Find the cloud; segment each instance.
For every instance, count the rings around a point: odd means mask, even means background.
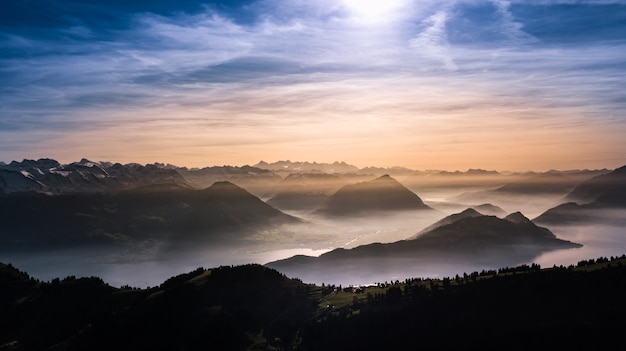
[[[441,11],[426,19],[424,22],[428,27],[413,39],[409,40],[409,46],[414,49],[422,55],[442,62],[444,67],[449,70],[454,70],[458,69],[452,58],[448,52],[449,47],[446,30],[446,23],[448,19],[447,12]]]
[[[136,147],[159,150],[158,141],[182,153],[187,139],[197,154],[216,148],[233,147],[242,156],[259,144],[258,150],[292,149],[314,155],[315,145],[348,145],[373,151],[367,144],[404,154],[420,140],[435,146],[479,136],[490,143],[483,150],[516,139],[516,133],[523,131],[531,137],[518,136],[518,140],[538,142],[548,129],[560,137],[558,145],[566,145],[568,136],[581,136],[587,127],[597,139],[602,132],[614,136],[626,132],[623,72],[626,68],[626,30],[622,25],[626,10],[624,2],[502,1],[406,1],[390,21],[359,22],[337,1],[192,1],[183,6],[176,2],[93,2],[91,6],[73,2],[42,2],[42,10],[51,13],[47,17],[39,10],[12,2],[0,19],[0,148],[0,157],[11,157],[31,139],[30,149],[43,150],[52,143],[61,151],[66,140],[75,152],[110,147],[106,140],[145,140]],[[198,131],[217,136],[204,139]],[[88,145],[87,140],[98,140],[99,146]]]

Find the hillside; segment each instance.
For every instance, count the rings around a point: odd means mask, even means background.
[[[131,247],[172,238],[179,245],[195,245],[207,242],[235,242],[257,231],[278,225],[301,223],[299,219],[280,212],[245,190],[229,182],[217,182],[203,190],[195,190],[177,185],[153,185],[112,193],[81,193],[53,195],[38,193],[14,193],[3,196],[0,202],[0,240],[3,250],[31,250],[42,248],[119,245]]]
[[[484,348],[530,349],[540,347],[579,348],[621,347],[626,307],[623,297],[626,292],[626,256],[583,260],[576,266],[541,269],[536,265],[466,273],[441,279],[415,278],[363,287],[317,286],[287,278],[278,272],[258,265],[198,269],[169,279],[157,287],[142,289],[111,287],[96,277],[55,279],[49,282],[36,281],[9,265],[0,264],[0,350],[169,350],[173,349],[196,350],[210,349],[229,350],[367,350],[465,347],[469,349]],[[12,288],[15,294],[3,293]]]

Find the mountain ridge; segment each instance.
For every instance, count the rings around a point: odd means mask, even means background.
[[[271,262],[266,265],[292,276],[311,278],[322,275],[352,277],[356,279],[365,279],[369,276],[379,276],[393,272],[402,272],[402,267],[425,267],[430,269],[455,262],[469,267],[507,265],[517,265],[528,261],[544,252],[558,249],[577,248],[583,245],[559,239],[548,229],[536,225],[520,213],[509,214],[508,219],[501,219],[494,216],[481,215],[471,208],[461,213],[447,217],[411,238],[390,243],[377,243],[360,246],[350,249],[336,249],[316,257],[298,257]]]
[[[425,204],[420,197],[389,175],[384,175],[371,180],[343,186],[326,200],[321,208],[316,212],[323,214],[336,216],[355,215],[362,215],[369,212],[384,211],[415,210],[433,210]]]

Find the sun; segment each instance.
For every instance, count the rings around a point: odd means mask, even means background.
[[[387,21],[398,11],[407,0],[342,0],[345,6],[356,18],[370,22]]]

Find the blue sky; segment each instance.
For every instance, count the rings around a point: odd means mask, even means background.
[[[286,159],[325,162],[340,160],[362,166],[404,166],[420,169],[464,169],[535,170],[583,168],[616,168],[626,163],[626,1],[512,1],[322,0],[198,1],[10,0],[0,10],[0,161],[47,157],[70,163],[84,157],[99,161],[128,162],[166,162],[184,166],[239,165]]]

